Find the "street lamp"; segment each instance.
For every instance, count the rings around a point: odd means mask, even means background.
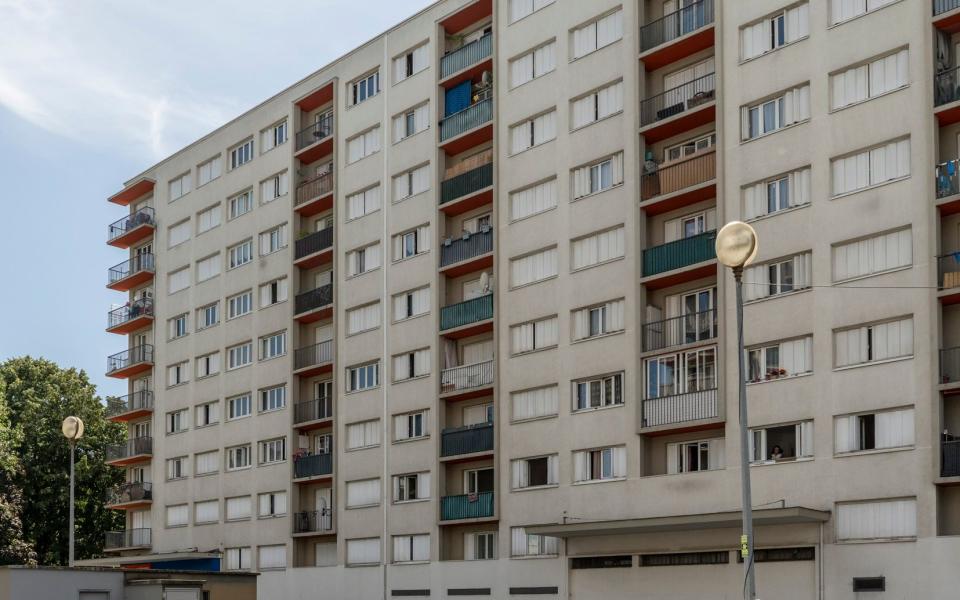
[[[745,579],[744,586],[744,599],[755,600],[756,592],[753,552],[752,498],[749,465],[750,459],[749,454],[747,409],[744,357],[742,276],[744,267],[751,263],[757,255],[758,242],[755,230],[748,224],[736,220],[725,225],[718,233],[716,239],[716,252],[719,262],[732,269],[736,284],[738,375],[739,416],[742,502],[742,519],[741,554],[743,558]]]
[[[75,533],[74,496],[74,464],[76,441],[83,437],[84,429],[84,424],[80,418],[73,416],[68,416],[63,420],[61,429],[64,436],[68,440],[70,447],[69,519],[69,556],[68,565],[74,567],[74,537]]]

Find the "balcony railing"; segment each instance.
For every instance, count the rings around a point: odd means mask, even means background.
[[[297,295],[295,299],[295,314],[299,314],[326,306],[331,305],[333,301],[333,284],[331,283],[320,287]]]
[[[327,172],[303,182],[297,187],[296,194],[295,205],[299,206],[304,203],[331,193],[333,189],[333,172]]]
[[[479,297],[448,306],[442,308],[440,330],[446,330],[493,318],[493,294],[489,293]]]
[[[939,368],[940,384],[946,384],[960,382],[960,347],[940,349],[939,364]]]
[[[443,267],[474,258],[493,251],[493,229],[487,226],[475,233],[466,232],[460,237],[446,240],[442,243],[440,265]]]
[[[152,484],[149,482],[129,482],[108,490],[106,501],[107,505],[115,505],[152,500]]]
[[[108,313],[108,329],[115,328],[133,320],[145,316],[153,316],[153,302],[151,298],[140,298],[123,306],[113,310]]]
[[[106,414],[108,418],[135,411],[153,409],[153,395],[151,390],[139,390],[128,395],[116,398],[108,398]]]
[[[441,79],[458,72],[491,56],[492,48],[492,34],[487,34],[477,40],[467,44],[447,54],[441,58]]]
[[[493,163],[491,162],[443,181],[441,185],[440,205],[469,195],[491,186],[493,182]]]
[[[140,272],[154,272],[154,255],[151,253],[143,253],[135,256],[109,269],[108,274],[108,284],[112,284],[131,276]]]
[[[934,83],[935,106],[939,106],[951,103],[960,100],[960,67],[952,67],[935,73]]]
[[[643,324],[643,351],[651,351],[714,339],[718,334],[717,314],[716,308],[704,311],[692,313],[659,321]]]
[[[950,11],[955,9],[960,8],[960,0],[933,0],[933,15],[936,16]]]
[[[492,517],[494,513],[494,491],[466,494],[441,497],[441,520],[448,521],[464,519]]]
[[[328,363],[332,361],[333,340],[328,340],[295,350],[294,368],[298,370],[312,366],[316,366]]]
[[[677,115],[713,100],[715,96],[715,73],[710,73],[647,99],[641,101],[641,124],[645,126]]]
[[[494,360],[444,369],[441,375],[441,392],[444,393],[481,387],[492,384],[494,377]]]
[[[303,478],[328,475],[332,474],[332,453],[317,453],[303,455],[294,458],[294,464],[295,478]]]
[[[333,237],[333,227],[327,227],[327,228],[317,231],[295,241],[295,259],[300,259],[315,253],[332,247]]]
[[[151,207],[144,207],[113,223],[108,228],[108,241],[112,241],[126,234],[136,228],[142,225],[155,225],[154,214],[154,209]]]
[[[716,231],[710,231],[650,248],[643,251],[643,276],[649,276],[685,267],[715,258],[715,243]]]
[[[641,39],[641,53],[685,35],[714,22],[714,0],[701,0],[684,7],[644,26],[640,29]]]
[[[296,151],[301,150],[332,135],[334,122],[333,112],[324,115],[317,121],[297,132],[296,137]]]
[[[106,532],[104,547],[106,550],[137,547],[149,547],[151,544],[151,528],[140,528],[127,530]]]
[[[642,400],[642,411],[643,427],[651,427],[714,418],[718,416],[717,389],[710,389]]]
[[[442,430],[441,457],[454,456],[493,450],[494,445],[494,431],[492,422],[482,424],[446,429]]]
[[[936,165],[935,172],[936,194],[938,200],[960,193],[960,159],[955,159]]]
[[[716,154],[712,151],[705,151],[682,159],[678,162],[662,165],[654,172],[643,174],[641,178],[641,200],[648,200],[662,195],[666,195],[710,181],[716,178]]]
[[[121,370],[134,365],[142,363],[152,363],[154,346],[145,343],[144,345],[136,346],[108,357],[108,373]]]
[[[295,405],[295,424],[303,423],[332,417],[333,412],[332,409],[333,404],[332,397],[324,397],[300,402]]]
[[[466,108],[443,119],[440,124],[440,140],[443,142],[484,124],[488,122],[492,119],[492,99],[488,98],[475,103]]]
[[[941,477],[951,477],[960,476],[960,440],[954,440],[950,439],[941,441]]]
[[[148,436],[144,436],[130,439],[123,443],[114,445],[108,445],[105,450],[105,458],[107,462],[112,461],[121,460],[143,455],[148,455],[152,454],[152,438]]]
[[[312,533],[332,530],[332,512],[329,508],[321,511],[310,511],[298,512],[294,514],[294,533]]]

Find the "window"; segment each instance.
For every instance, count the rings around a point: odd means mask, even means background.
[[[425,43],[393,59],[394,75],[394,84],[398,83],[426,69],[429,65],[429,43]]]
[[[219,155],[202,163],[197,167],[198,177],[198,187],[202,186],[217,178],[221,175],[222,165],[221,157]]]
[[[220,254],[218,253],[200,260],[196,262],[197,272],[197,282],[199,283],[210,279],[218,275],[219,275],[221,266]]]
[[[574,341],[605,335],[624,330],[623,316],[624,312],[624,299],[608,302],[604,304],[577,310],[572,313],[573,319],[573,337]]]
[[[521,489],[554,485],[558,485],[558,455],[545,456],[519,459],[511,461],[512,489]]]
[[[556,51],[557,45],[556,40],[552,40],[509,62],[511,88],[515,88],[537,78],[554,71],[556,67]]]
[[[806,120],[810,118],[810,92],[809,83],[790,90],[782,94],[754,105],[747,106],[742,108],[742,140],[750,140],[774,132],[783,128]]]
[[[288,193],[288,175],[285,170],[284,172],[274,175],[260,183],[261,194],[260,199],[261,204],[266,204]]]
[[[377,302],[363,306],[346,310],[347,324],[347,335],[351,335],[375,329],[380,326],[380,303]]]
[[[219,522],[219,500],[209,500],[194,503],[195,514],[194,519],[194,524],[202,524],[215,523]]]
[[[573,407],[575,411],[592,409],[623,404],[623,373],[617,373],[612,375],[573,382],[573,397],[574,403]]]
[[[198,235],[210,230],[220,225],[221,223],[221,208],[219,203],[202,211],[197,214],[197,231]]]
[[[228,219],[231,220],[249,212],[253,209],[253,194],[252,190],[248,190],[230,198],[228,202]]]
[[[260,401],[259,412],[264,413],[279,410],[285,407],[286,393],[286,387],[281,385],[260,390]]]
[[[364,190],[350,195],[346,198],[348,209],[348,220],[356,219],[380,210],[381,206],[381,188],[379,184]]]
[[[371,129],[348,140],[347,141],[347,164],[351,164],[380,150],[380,127],[377,125]]]
[[[347,392],[361,391],[379,386],[379,363],[375,362],[369,364],[347,368]]]
[[[393,381],[398,382],[422,376],[428,375],[430,371],[430,352],[429,348],[425,348],[393,356]]]
[[[395,563],[416,562],[422,562],[429,561],[430,557],[430,534],[419,534],[417,535],[405,535],[393,536],[393,560]]]
[[[751,463],[758,464],[791,461],[801,458],[810,458],[814,456],[814,441],[813,420],[804,422],[751,429],[749,438]]]
[[[831,163],[833,181],[832,186],[833,197],[852,192],[899,179],[910,175],[910,139],[902,139],[844,157],[833,159]]]
[[[239,497],[226,498],[225,503],[225,512],[226,516],[225,520],[230,521],[250,519],[251,513],[251,509],[250,496],[241,496]]]
[[[260,243],[260,255],[263,256],[276,252],[288,245],[287,224],[282,224],[267,231],[260,233],[259,237]]]
[[[287,513],[287,493],[283,491],[263,493],[258,495],[258,516],[262,518],[280,516]]]
[[[618,555],[612,556],[609,555],[605,556],[581,557],[575,557],[570,559],[570,568],[574,570],[585,569],[618,568],[631,568],[633,565],[633,557],[629,555]]]
[[[252,291],[247,291],[243,292],[227,298],[228,311],[227,318],[232,319],[248,314],[252,311]]]
[[[393,236],[393,260],[397,261],[412,257],[425,252],[429,250],[430,246],[429,233],[429,225],[424,225],[415,229]]]
[[[716,565],[729,563],[729,551],[722,551],[689,552],[675,553],[645,554],[639,555],[639,567],[645,567],[689,566],[696,565]]]
[[[394,416],[394,437],[395,441],[401,441],[411,439],[422,438],[428,436],[427,421],[427,410]]]
[[[352,508],[374,506],[380,504],[381,491],[380,478],[373,478],[364,480],[350,481],[346,483],[346,498],[347,508]]]
[[[916,498],[890,499],[861,502],[836,503],[836,524],[837,528],[836,539],[841,542],[862,540],[866,541],[891,540],[915,538],[917,534],[917,505]]]
[[[374,243],[362,248],[352,251],[347,254],[347,264],[349,276],[356,276],[370,271],[380,267],[380,247],[379,243]]]
[[[168,186],[169,198],[169,202],[173,202],[191,191],[191,176],[189,172],[169,181]]]
[[[873,98],[908,85],[909,81],[909,63],[908,50],[904,49],[858,66],[830,75],[831,92],[831,108],[835,110]]]
[[[166,474],[167,480],[185,479],[188,475],[187,457],[185,456],[166,459]]]
[[[397,202],[424,192],[428,190],[430,186],[430,171],[429,164],[425,164],[404,173],[393,177],[393,201]]]
[[[258,566],[260,570],[282,569],[286,569],[286,551],[287,549],[285,543],[280,545],[258,546]]]
[[[185,313],[172,318],[168,322],[170,339],[176,339],[184,336],[188,334],[187,314]]]
[[[248,444],[224,449],[227,457],[227,471],[234,471],[251,467],[251,446]]]
[[[910,227],[896,231],[874,235],[860,240],[833,245],[833,281],[837,282],[882,273],[912,265],[912,231]]]
[[[511,401],[514,421],[518,421],[558,415],[558,385],[550,385],[511,393]]]
[[[380,445],[380,423],[379,419],[375,419],[358,423],[351,423],[346,426],[347,444],[347,450],[353,450],[375,447]]]
[[[834,332],[835,366],[841,367],[911,356],[913,352],[913,321],[911,317],[868,325]]]
[[[220,373],[220,356],[219,352],[213,353],[198,357],[196,360],[197,379],[210,376]]]
[[[197,309],[197,327],[198,331],[204,329],[214,326],[219,322],[219,303],[213,303]]]
[[[555,315],[546,318],[511,326],[511,353],[518,354],[553,347],[558,344],[558,319]]]
[[[189,266],[186,266],[168,274],[168,294],[173,294],[189,287],[190,283],[190,271]]]
[[[572,102],[572,124],[574,130],[623,111],[623,81],[617,81]]]
[[[571,270],[577,270],[586,268],[625,256],[624,228],[622,225],[612,229],[573,240],[571,244]]]
[[[346,564],[351,566],[380,564],[380,539],[375,537],[374,538],[352,539],[346,540]]]
[[[196,427],[202,427],[219,423],[219,401],[213,401],[198,405],[195,408],[195,419]]]
[[[284,331],[265,336],[259,337],[260,359],[262,361],[278,357],[286,354],[286,332]]]
[[[873,413],[835,417],[835,450],[836,454],[913,446],[915,439],[914,408],[909,408]]]
[[[812,372],[812,336],[747,349],[748,374],[746,379],[750,383],[756,383],[784,378]]]
[[[232,269],[248,263],[253,260],[253,244],[252,240],[247,240],[229,248],[229,264],[228,268]]]
[[[230,170],[235,169],[242,165],[247,163],[253,159],[254,144],[254,140],[251,138],[236,146],[229,151]]]
[[[745,218],[749,220],[810,203],[811,175],[811,169],[809,167],[748,186],[743,189],[744,208]]]
[[[272,440],[262,441],[258,442],[259,450],[259,465],[265,465],[282,462],[286,460],[286,438],[280,438]]]
[[[782,10],[740,30],[741,61],[753,58],[809,36],[809,4],[805,2],[787,9]]]
[[[573,169],[573,180],[574,200],[584,197],[610,189],[615,186],[621,185],[623,180],[623,153],[617,154],[593,164]]]
[[[245,394],[227,399],[228,411],[228,420],[231,420],[248,416],[251,414],[251,399],[250,394]]]
[[[286,301],[288,298],[288,279],[285,277],[261,285],[259,288],[260,296],[260,307],[263,308]]]
[[[597,481],[624,478],[626,474],[626,448],[621,446],[579,451],[573,452],[574,468],[574,482]]]
[[[252,364],[252,342],[248,342],[227,348],[228,360],[227,369],[231,370]]]
[[[806,252],[784,260],[779,260],[746,268],[744,279],[744,300],[748,302],[795,291],[810,288],[812,278],[812,253]]]
[[[467,560],[492,560],[497,558],[497,553],[496,532],[490,531],[483,532],[469,533],[464,534],[464,542],[465,546],[464,558]]]
[[[551,109],[550,111],[522,122],[510,128],[511,154],[516,154],[533,147],[547,142],[556,138],[556,109]]]
[[[378,94],[380,90],[379,81],[379,70],[349,84],[349,99],[350,105],[356,105]]]
[[[621,39],[623,26],[622,9],[618,9],[613,13],[605,16],[573,30],[572,40],[573,59],[578,59]]]
[[[394,116],[393,121],[394,143],[399,142],[429,128],[429,105],[425,103]]]
[[[219,451],[215,450],[195,454],[195,475],[198,476],[216,473],[219,471]]]
[[[288,125],[286,119],[261,131],[261,153],[264,153],[286,142],[288,137]]]
[[[185,361],[167,367],[168,387],[172,387],[186,383],[189,381],[189,364]]]
[[[646,388],[644,394],[644,399],[660,398],[687,393],[708,391],[717,389],[716,368],[716,347],[712,347],[672,354],[664,355],[645,360]],[[645,417],[648,426],[654,426],[653,422]]]
[[[398,475],[393,477],[393,502],[406,502],[430,498],[430,473],[426,472],[418,473]]]
[[[225,548],[224,553],[224,570],[228,571],[247,570],[251,570],[251,548],[247,547],[235,547],[233,548]]]
[[[190,236],[190,226],[189,219],[186,219],[177,224],[173,225],[168,228],[168,248],[172,248],[189,240]]]
[[[554,247],[516,258],[510,260],[511,287],[517,287],[530,284],[557,276],[557,249]]]
[[[189,504],[180,504],[178,505],[171,505],[166,507],[166,527],[181,527],[189,524]]]
[[[831,21],[831,25],[840,23],[853,18],[879,9],[887,5],[897,1],[898,0],[832,0]]]
[[[724,449],[725,443],[723,438],[700,440],[670,443],[666,444],[667,460],[667,474],[674,474],[721,469],[725,467]]]
[[[398,321],[425,314],[429,311],[430,301],[430,292],[429,287],[425,287],[401,293],[393,296],[393,320]]]
[[[536,534],[531,534],[527,533],[524,527],[511,527],[511,557],[551,556],[559,555],[559,538]]]
[[[511,220],[514,221],[538,214],[556,207],[557,203],[557,192],[556,179],[551,179],[511,193],[510,200]]]

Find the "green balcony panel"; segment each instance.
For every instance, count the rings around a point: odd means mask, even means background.
[[[493,318],[493,294],[487,294],[483,296],[441,308],[441,330],[448,330]]]
[[[493,185],[493,163],[491,162],[446,180],[441,183],[440,205],[468,196]]]
[[[715,247],[716,231],[710,231],[701,234],[653,247],[643,251],[643,276],[650,276],[685,267],[716,258]]]
[[[444,496],[441,500],[441,520],[446,521],[490,517],[494,516],[494,492],[490,491],[473,494],[465,494],[453,496]]]

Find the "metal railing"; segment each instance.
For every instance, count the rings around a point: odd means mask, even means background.
[[[321,511],[305,511],[294,513],[294,533],[308,533],[332,530],[332,511],[328,508]]]
[[[955,9],[960,8],[960,0],[933,0],[933,17]]]
[[[935,175],[936,195],[937,199],[942,199],[953,195],[960,194],[960,159],[955,159],[939,164],[935,168]]]
[[[717,388],[679,394],[642,400],[642,417],[643,427],[651,427],[718,417]]]
[[[440,329],[444,330],[456,328],[464,325],[493,318],[493,294],[489,293],[482,296],[441,308],[441,320]]]
[[[471,494],[465,494],[441,497],[441,520],[447,521],[474,518],[492,517],[494,513],[494,492],[490,491]]]
[[[295,350],[295,355],[294,359],[295,369],[300,369],[308,367],[320,365],[332,362],[332,358],[333,340],[328,340]]]
[[[304,181],[297,187],[296,192],[295,205],[299,205],[314,199],[331,193],[333,189],[333,172],[327,172],[310,179]]]
[[[675,192],[707,182],[716,178],[716,154],[713,150],[695,154],[680,161],[658,167],[656,171],[650,173],[646,173],[641,176],[641,199],[646,200]]]
[[[674,116],[713,100],[715,96],[715,73],[709,73],[698,78],[641,101],[641,124],[645,126]]]
[[[108,324],[107,328],[111,329],[143,316],[153,316],[153,303],[152,298],[139,298],[123,306],[110,311],[108,314]]]
[[[717,309],[711,309],[643,324],[643,351],[649,351],[658,350],[713,339],[718,335]]]
[[[937,257],[938,277],[938,287],[943,290],[956,288],[960,287],[960,251]]]
[[[688,266],[716,258],[715,245],[716,231],[710,231],[650,248],[643,251],[643,276],[649,276]]]
[[[960,440],[943,440],[941,443],[941,469],[940,471],[941,477],[949,477],[960,476]]]
[[[123,443],[119,444],[106,446],[105,453],[106,462],[125,459],[143,455],[148,455],[152,454],[152,439],[149,435],[130,439]]]
[[[151,528],[134,529],[117,531],[106,531],[104,549],[115,549],[150,546],[151,544]]]
[[[641,42],[641,53],[685,35],[714,22],[714,0],[701,0],[662,17],[640,28]]]
[[[106,500],[107,505],[115,505],[133,502],[146,501],[152,500],[152,484],[149,482],[129,482],[108,490]]]
[[[143,271],[154,272],[155,264],[153,253],[144,253],[132,257],[128,260],[121,263],[110,268],[108,272],[108,284],[112,284]]]
[[[493,229],[486,226],[476,233],[466,232],[461,237],[444,240],[441,245],[440,267],[444,267],[489,253],[493,251]]]
[[[327,228],[317,231],[295,241],[295,259],[300,259],[309,255],[332,247],[333,237],[333,227],[327,227]]]
[[[493,185],[493,163],[491,162],[455,176],[442,182],[441,186],[440,205],[469,195]]]
[[[934,84],[935,106],[939,106],[960,100],[960,67],[952,67],[935,73]]]
[[[152,410],[154,405],[152,391],[148,390],[140,390],[124,396],[115,398],[109,398],[107,402],[106,417],[111,417],[139,410]]]
[[[316,399],[298,402],[295,406],[295,423],[298,424],[332,417],[333,397],[322,397]]]
[[[441,79],[458,72],[491,56],[492,48],[492,34],[487,34],[480,38],[448,53],[441,58]]]
[[[305,454],[294,458],[294,466],[295,478],[302,478],[327,475],[332,474],[332,465],[333,453],[317,453],[315,454]]]
[[[492,119],[492,99],[488,98],[475,103],[468,107],[443,119],[440,124],[440,141],[442,142],[457,136],[465,132],[480,126],[488,122]]]
[[[298,294],[295,298],[295,314],[300,314],[312,310],[326,306],[331,305],[333,301],[333,284],[331,283],[309,291]]]
[[[485,423],[481,424],[444,429],[441,434],[441,456],[451,456],[467,454],[492,450],[494,446],[494,427],[492,423]]]
[[[108,357],[108,365],[107,372],[109,373],[129,367],[136,364],[153,362],[153,353],[154,347],[149,344],[142,345],[133,347]]]
[[[155,225],[154,210],[152,207],[144,207],[111,224],[108,228],[108,241],[112,241],[124,235],[130,231],[142,225]]]
[[[493,384],[494,374],[494,360],[443,369],[441,376],[441,393],[475,388]]]
[[[940,383],[945,384],[960,382],[960,347],[949,348],[941,349],[939,353],[939,369]]]
[[[301,150],[313,144],[323,140],[331,136],[333,132],[334,117],[332,112],[323,115],[320,119],[297,132],[296,137],[296,151]]]

